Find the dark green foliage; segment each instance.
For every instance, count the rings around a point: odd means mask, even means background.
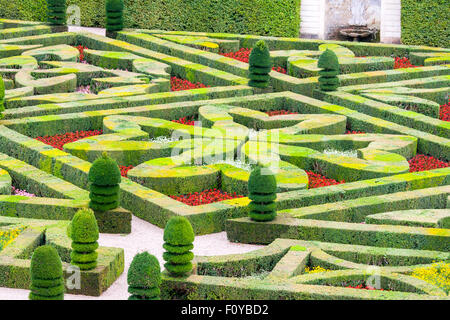
[[[124,4],[123,0],[106,0],[106,27],[107,31],[111,32],[111,31],[115,32],[120,31],[123,29],[123,23],[124,25],[123,16]]]
[[[52,25],[65,25],[66,23],[66,0],[47,0],[48,16],[47,21]]]
[[[448,0],[403,0],[401,12],[402,43],[410,45],[425,45],[446,48],[450,48],[450,29],[448,26],[450,18],[450,4]]]
[[[325,91],[335,91],[339,86],[340,82],[338,77],[340,68],[338,58],[334,52],[328,49],[322,53],[319,59],[318,63],[318,67],[322,69],[319,73],[319,82],[320,90]]]
[[[91,200],[89,206],[94,210],[101,212],[103,212],[117,208],[119,205],[119,193],[120,189],[119,184],[121,181],[121,175],[120,170],[115,160],[109,157],[104,153],[102,157],[94,161],[89,172],[88,178],[91,183],[90,188],[90,198]]]
[[[125,0],[124,19],[124,26],[128,28],[136,28],[208,32],[221,32],[277,36],[298,37],[300,26],[300,0],[190,0]],[[4,18],[12,19],[45,21],[47,17],[47,11],[46,0],[0,0],[0,15]],[[105,27],[105,11],[98,9],[105,6],[105,0],[70,0],[70,4],[78,5],[81,10],[81,25],[89,27]]]
[[[0,118],[1,120],[3,116],[2,113],[5,109],[4,107],[5,93],[5,87],[3,79],[1,75],[0,76]]]
[[[260,88],[267,88],[270,83],[270,76],[269,74],[272,68],[272,58],[271,60],[269,49],[263,40],[259,40],[256,44],[251,53],[249,59],[249,78],[250,80],[248,84],[253,87]]]
[[[164,232],[164,238],[165,244],[162,246],[167,250],[163,255],[164,260],[168,262],[164,266],[172,276],[182,276],[192,271],[192,264],[191,262],[194,257],[192,252],[195,235],[192,227],[189,221],[185,217],[177,216],[170,219],[167,223]]]
[[[98,255],[96,251],[98,244],[99,232],[97,222],[93,211],[89,209],[82,209],[75,214],[72,220],[68,232],[72,242],[71,264],[77,266],[82,270],[89,270],[94,269],[97,265],[97,261]]]
[[[99,159],[95,160],[89,172],[88,178],[91,183],[97,186],[101,186],[114,187],[121,182],[121,177],[120,170],[115,160],[109,157],[104,153]],[[114,194],[113,192],[108,194]]]
[[[161,273],[159,261],[152,255],[147,252],[139,253],[134,257],[132,262],[128,271],[127,279],[129,287],[128,291],[131,295],[128,300],[160,300]]]
[[[277,195],[276,196],[277,186],[276,179],[272,172],[266,168],[258,167],[251,172],[248,183],[249,197],[251,201],[248,207],[249,209],[249,215],[252,220],[263,222],[275,220],[276,214],[276,204],[275,202]]]
[[[31,278],[31,282],[29,298],[31,300],[64,300],[64,284],[62,264],[61,260],[56,249],[47,245],[36,248],[32,255],[30,268]]]

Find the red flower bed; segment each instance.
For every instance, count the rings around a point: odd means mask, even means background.
[[[189,117],[184,117],[176,120],[172,120],[172,122],[179,123],[181,124],[195,126],[195,124],[196,120],[192,117],[188,118]]]
[[[394,69],[405,68],[411,68],[420,67],[418,66],[412,65],[410,61],[407,57],[399,58],[401,57],[396,57],[395,60]]]
[[[119,166],[121,173],[121,174],[123,177],[127,177],[127,175],[128,171],[134,168],[133,166],[127,166],[129,167],[123,166]]]
[[[238,60],[245,63],[249,63],[249,57],[252,50],[253,49],[247,48],[241,48],[239,51],[226,53],[221,53],[223,56],[237,60]]]
[[[339,182],[333,179],[330,179],[318,174],[311,171],[306,171],[307,174],[309,179],[309,189],[319,188],[322,187],[334,185],[337,185],[345,183],[345,179]]]
[[[78,49],[80,53],[79,57],[78,62],[86,62],[84,58],[84,50],[88,48],[81,45],[74,47]]]
[[[268,111],[266,112],[270,117],[275,116],[281,115],[285,115],[298,114],[297,112],[293,112],[286,110],[275,110],[273,111]]]
[[[171,77],[171,90],[174,91],[180,91],[193,89],[204,88],[209,88],[210,86],[197,82],[198,83],[193,83],[187,80],[179,78],[174,76],[175,77]]]
[[[442,168],[450,167],[450,163],[442,161],[431,156],[429,156],[421,154],[417,154],[415,157],[410,160],[409,159],[410,168],[410,172],[418,172]]]
[[[346,130],[346,134],[365,134],[365,132],[359,131],[352,131],[348,130],[347,132]]]
[[[231,194],[218,189],[209,189],[211,190],[206,190],[202,192],[195,192],[195,193],[178,196],[169,196],[173,199],[184,203],[190,206],[196,206],[213,203],[222,201],[230,199],[240,198],[244,197],[235,193]]]
[[[249,57],[252,50],[253,49],[245,48],[241,48],[240,50],[236,52],[222,53],[220,54],[226,57],[234,59],[245,63],[249,63]],[[287,74],[287,70],[280,66],[276,66],[278,67],[273,67],[272,70],[282,73]]]
[[[94,130],[90,131],[81,131],[71,132],[63,134],[60,134],[52,136],[37,137],[36,139],[44,143],[52,146],[58,149],[63,150],[63,146],[68,143],[74,142],[81,139],[93,136],[101,135],[103,133],[102,130]]]
[[[449,101],[447,104],[443,105],[440,106],[440,119],[443,121],[450,121],[450,98]]]
[[[364,285],[362,284],[359,285],[354,287],[352,286],[347,286],[346,288],[360,289],[369,290],[373,290],[386,291],[383,289],[377,289],[373,287]]]

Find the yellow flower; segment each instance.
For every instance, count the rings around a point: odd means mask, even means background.
[[[316,266],[312,268],[306,267],[305,268],[305,274],[309,274],[325,272],[332,271],[332,270],[325,269],[319,266]]]
[[[428,267],[419,268],[415,269],[411,275],[412,276],[430,283],[444,290],[448,295],[450,291],[450,263],[442,262],[433,263],[432,266]]]
[[[5,231],[0,231],[0,251],[6,247],[8,245],[13,242],[26,227],[22,226],[17,227],[17,228]]]

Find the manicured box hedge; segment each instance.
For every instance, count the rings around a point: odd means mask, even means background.
[[[248,300],[257,299],[338,300],[361,299],[377,300],[404,299],[432,299],[447,300],[448,296],[441,288],[408,275],[416,268],[428,266],[434,261],[443,261],[449,258],[448,252],[430,251],[351,245],[283,239],[276,239],[273,243],[258,250],[243,254],[208,257],[196,257],[194,261],[196,267],[191,275],[181,278],[172,278],[164,271],[162,279],[162,299]],[[385,290],[356,290],[344,287],[365,283],[376,271],[381,282],[374,284]],[[305,273],[305,266],[311,269],[319,266],[329,271],[316,273]],[[378,266],[375,271],[374,266]]]
[[[152,28],[168,30],[185,30],[207,32],[224,32],[298,37],[300,27],[300,6],[301,0],[206,0],[125,0],[124,25],[129,28]],[[5,18],[28,20],[46,21],[47,12],[46,0],[0,0],[1,16]],[[105,27],[105,0],[68,0],[67,5],[78,5],[81,10],[81,25],[93,27]]]
[[[419,45],[426,45],[446,48],[450,47],[450,30],[448,26],[450,18],[450,4],[448,0],[402,0],[402,14],[401,18],[402,32],[402,41],[404,44]]]

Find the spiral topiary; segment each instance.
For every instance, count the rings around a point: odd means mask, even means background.
[[[319,73],[319,82],[320,90],[325,91],[335,91],[339,87],[340,81],[338,77],[340,72],[340,68],[338,58],[336,54],[331,50],[327,49],[326,51],[322,53],[319,59],[318,63],[318,67],[322,69]]]
[[[263,40],[259,40],[256,44],[251,53],[249,59],[249,78],[250,80],[248,84],[250,86],[258,88],[268,88],[270,81],[270,73],[272,69],[272,61],[269,50],[267,46]]]
[[[114,32],[121,31],[123,28],[123,14],[124,4],[123,0],[107,0],[106,3],[106,30],[109,32]]]
[[[61,260],[56,249],[48,245],[44,246],[41,246],[35,249],[32,256],[30,269],[31,283],[29,298],[31,300],[64,300],[64,282],[62,264]]]
[[[96,251],[99,245],[97,241],[99,237],[99,231],[96,218],[93,211],[89,209],[82,209],[75,214],[68,229],[69,236],[72,240],[71,264],[77,266],[82,270],[89,270],[94,269],[97,265],[97,260],[98,254]]]
[[[177,277],[186,275],[187,273],[191,272],[193,267],[191,262],[195,255],[190,251],[194,248],[193,244],[195,237],[193,229],[189,221],[185,217],[177,216],[171,218],[167,223],[164,232],[164,243],[163,248],[167,251],[163,253],[163,258],[166,262],[165,267],[170,274]]]
[[[90,208],[96,211],[103,212],[117,208],[119,205],[119,195],[120,189],[119,185],[121,181],[121,172],[115,160],[107,156],[107,154],[103,152],[103,156],[93,162],[88,175],[88,179],[91,184],[90,187],[90,202],[89,204]]]
[[[4,82],[2,76],[0,76],[0,119],[4,118],[3,117],[2,112],[6,109],[4,108],[5,92],[5,87]]]
[[[132,262],[128,271],[127,280],[129,286],[128,291],[131,295],[128,300],[160,300],[161,271],[159,262],[157,258],[147,252],[139,253],[134,257]]]
[[[65,25],[66,23],[66,0],[47,0],[48,16],[48,22],[52,25]]]
[[[277,185],[275,176],[269,169],[258,167],[252,171],[248,182],[249,198],[251,201],[249,205],[249,215],[252,220],[261,222],[265,222],[274,220],[276,216],[276,205],[275,201],[277,197],[276,190],[277,192]]]

